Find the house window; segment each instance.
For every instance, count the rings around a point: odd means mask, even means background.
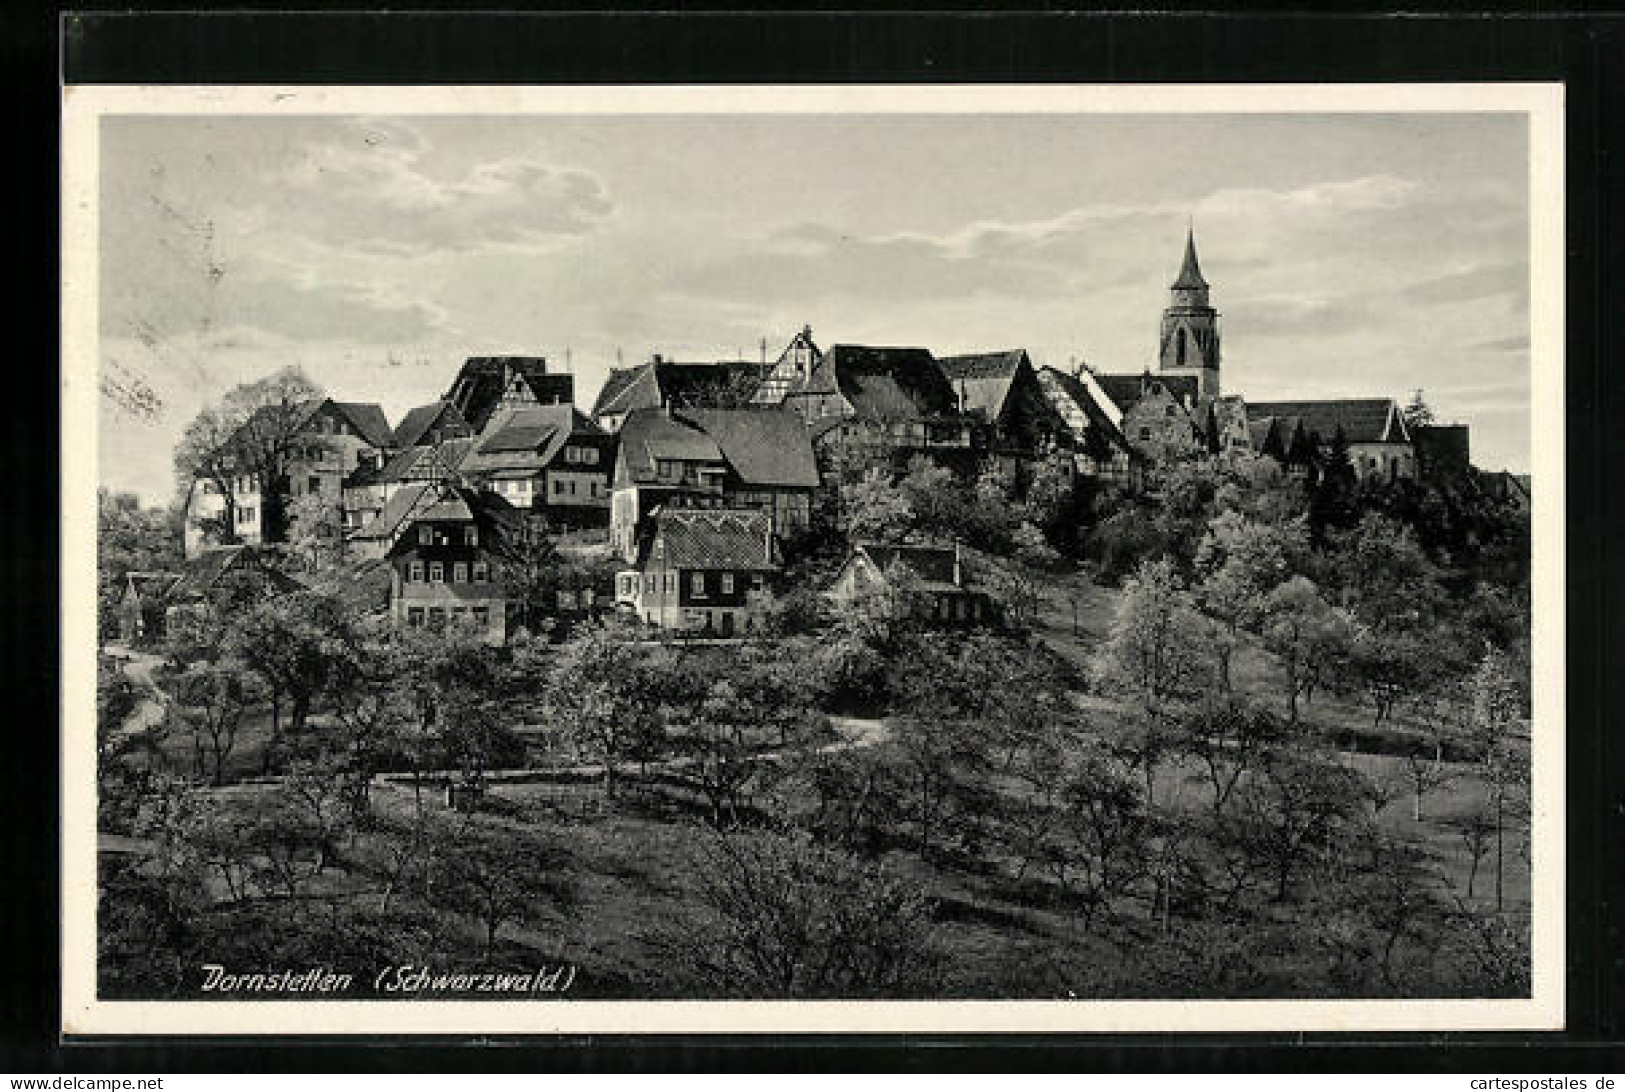
[[[489,567],[487,562],[483,561],[475,561],[472,566],[472,578],[474,583],[487,583],[489,580]]]
[[[576,495],[577,489],[577,484],[573,479],[569,483],[569,492],[572,496]]]
[[[703,572],[694,572],[691,576],[691,594],[702,597],[705,593],[705,581]]]
[[[409,572],[408,582],[423,582],[424,576],[424,563],[421,561],[412,561],[410,565]]]
[[[657,473],[660,478],[670,478],[677,476],[677,465],[674,460],[661,459],[657,461]]]
[[[1149,441],[1151,438],[1151,429],[1146,426],[1142,426],[1139,430],[1139,439],[1142,441]]]
[[[434,542],[434,534],[432,526],[424,524],[419,526],[419,545],[432,545]]]
[[[759,590],[763,588],[764,584],[764,576],[760,573],[754,573],[751,577],[751,584],[753,589]]]
[[[664,589],[667,593],[676,591],[677,575],[675,572],[668,572],[664,574]]]
[[[561,479],[555,478],[553,481],[553,492],[557,495],[563,495],[565,482]]]
[[[409,607],[407,613],[407,619],[408,625],[414,628],[421,627],[424,623],[425,615],[424,608],[420,607]]]
[[[453,582],[460,584],[468,583],[468,565],[463,562],[455,562],[453,569]]]
[[[599,461],[599,451],[595,448],[590,447],[581,449],[581,461],[587,465],[597,465]]]
[[[726,595],[734,593],[734,575],[731,573],[723,573],[720,578],[721,586],[721,593]]]
[[[434,561],[429,564],[429,583],[444,583],[444,566],[442,562]]]
[[[431,629],[438,629],[443,628],[445,621],[445,609],[438,607],[429,607],[427,615],[428,624]]]
[[[1174,417],[1176,415],[1177,409],[1175,405],[1171,404],[1165,408],[1165,415],[1170,418]]]
[[[472,607],[472,617],[475,624],[481,628],[485,628],[489,626],[489,620],[490,612],[487,606],[480,605]]]
[[[581,462],[581,449],[573,446],[568,446],[565,450],[565,462],[573,464]]]
[[[651,573],[646,575],[645,580],[645,591],[655,591],[657,578],[656,574]]]
[[[319,493],[321,490],[321,478],[317,476],[310,476],[308,479],[308,492],[313,493]]]
[[[463,530],[463,543],[467,546],[478,546],[478,529],[474,526],[466,526]]]

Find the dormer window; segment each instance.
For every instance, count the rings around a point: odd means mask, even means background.
[[[431,525],[424,524],[419,526],[419,545],[434,545],[434,532]]]

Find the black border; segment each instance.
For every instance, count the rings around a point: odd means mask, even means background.
[[[18,346],[8,371],[13,410],[4,431],[13,524],[4,628],[13,712],[0,816],[7,851],[0,919],[6,954],[0,973],[0,1068],[16,1072],[183,1071],[686,1070],[726,1069],[1292,1071],[1618,1071],[1625,1068],[1620,1007],[1625,968],[1620,942],[1625,894],[1620,857],[1622,751],[1601,711],[1603,687],[1618,695],[1617,628],[1625,616],[1620,543],[1625,541],[1625,500],[1616,487],[1625,392],[1603,360],[1625,306],[1618,273],[1625,235],[1616,212],[1625,92],[1625,17],[1512,11],[1478,15],[1334,13],[1141,15],[805,12],[795,15],[640,12],[570,14],[150,13],[0,15],[0,53],[11,115],[32,114],[40,128],[12,146],[8,237],[37,246],[35,261],[13,259],[12,312],[39,341]],[[1566,83],[1568,170],[1568,508],[1569,904],[1568,1031],[1559,1034],[1123,1036],[598,1037],[543,1040],[482,1039],[473,1053],[467,1040],[327,1041],[309,1039],[58,1042],[56,811],[57,746],[57,373],[45,365],[56,350],[58,77],[74,82],[229,83],[1149,82],[1557,80]]]

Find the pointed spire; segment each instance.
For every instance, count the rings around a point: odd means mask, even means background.
[[[1202,276],[1199,266],[1194,241],[1194,231],[1192,223],[1188,228],[1187,240],[1182,267],[1177,279],[1170,287],[1174,289],[1191,289],[1204,290],[1210,287]]]

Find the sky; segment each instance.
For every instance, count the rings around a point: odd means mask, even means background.
[[[443,394],[467,355],[541,355],[576,374],[577,402],[587,406],[616,360],[759,358],[764,337],[772,358],[805,323],[819,343],[923,345],[939,355],[1022,347],[1040,364],[1135,372],[1154,364],[1160,315],[1191,224],[1222,322],[1224,391],[1251,398],[1396,396],[1422,388],[1439,418],[1470,423],[1476,464],[1525,471],[1529,461],[1528,127],[1523,114],[1294,115],[959,115],[319,117],[121,116],[101,119],[99,313],[103,398],[99,432],[101,484],[159,504],[173,497],[172,447],[190,418],[233,386],[294,364],[337,399],[380,402],[391,420]]]

